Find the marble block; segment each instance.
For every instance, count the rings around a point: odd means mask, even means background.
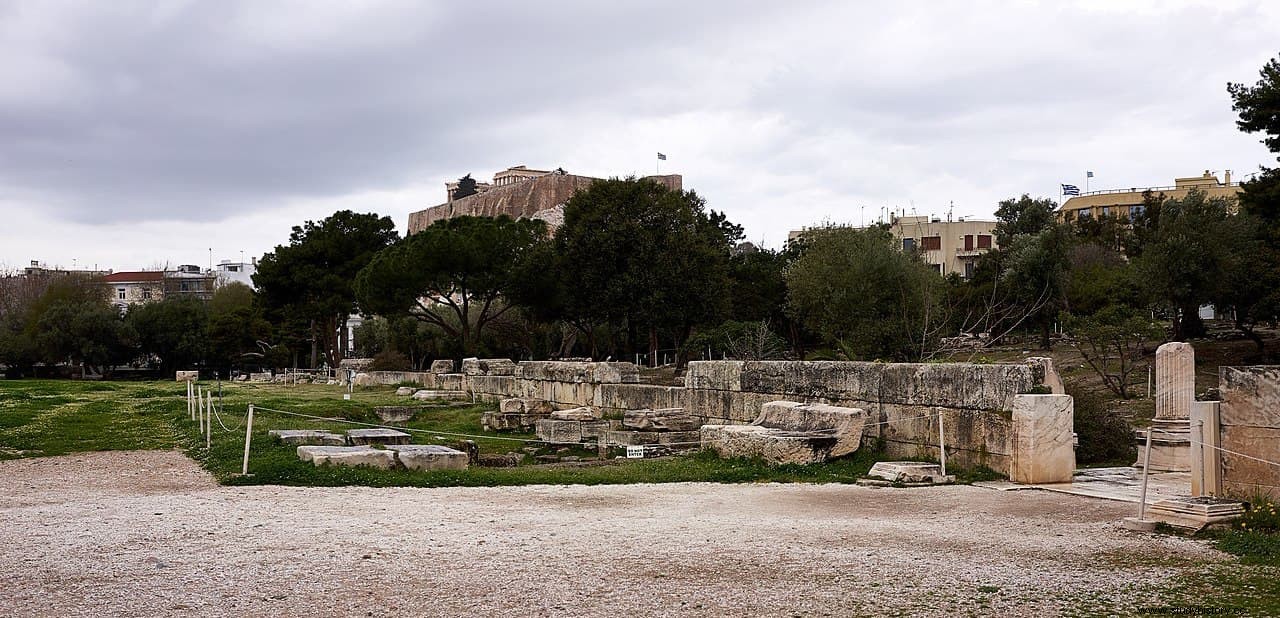
[[[945,484],[954,483],[955,475],[943,475],[940,464],[924,462],[902,461],[894,462],[876,462],[868,472],[868,477],[892,482],[905,483],[922,483]]]
[[[411,438],[410,434],[392,429],[372,428],[368,429],[353,429],[346,432],[348,442],[354,446],[378,444],[383,445],[391,445],[408,444]]]
[[[341,435],[326,431],[316,430],[269,430],[268,435],[287,445],[311,445],[342,446],[346,445],[346,438]]]
[[[316,466],[326,465],[357,466],[365,466],[382,469],[390,469],[394,467],[396,462],[395,454],[391,451],[376,449],[364,446],[348,447],[324,446],[299,446],[296,453],[301,461],[310,461]]]
[[[1034,484],[1071,482],[1075,466],[1075,456],[1073,444],[1073,397],[1066,395],[1043,395],[1021,394],[1014,397],[1012,409],[1013,456],[1010,468],[1010,480],[1016,483]]]
[[[388,445],[387,450],[395,453],[396,458],[403,467],[410,470],[466,470],[469,464],[469,456],[465,452],[439,445],[421,445],[407,444],[405,445]]]
[[[1195,398],[1195,371],[1194,350],[1190,344],[1179,342],[1169,342],[1158,347],[1156,353],[1155,380],[1155,418],[1160,420],[1171,419],[1190,419],[1191,405]]]

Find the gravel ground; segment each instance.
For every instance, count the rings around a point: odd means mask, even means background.
[[[842,485],[696,484],[431,489],[219,487],[192,462],[177,452],[112,452],[0,462],[0,615],[98,616],[103,615],[357,615],[582,616],[735,615],[1043,615],[1133,610],[1148,603],[1146,591],[1221,555],[1196,540],[1124,532],[1116,523],[1133,508],[1126,504],[1038,491],[1001,492],[973,487],[878,489]]]

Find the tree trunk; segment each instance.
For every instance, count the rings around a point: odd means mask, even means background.
[[[1047,351],[1051,350],[1051,339],[1050,322],[1046,319],[1041,321],[1040,328],[1041,326],[1041,338],[1040,345],[1041,349]]]
[[[658,359],[657,357],[659,345],[658,334],[656,326],[649,326],[649,344],[650,366],[656,368],[658,365]]]
[[[314,369],[318,367],[319,352],[315,321],[313,318],[309,323],[311,347],[310,362],[310,368]]]

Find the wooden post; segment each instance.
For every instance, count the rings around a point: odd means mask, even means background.
[[[202,386],[198,386],[196,394],[199,431],[203,436],[204,430],[204,398]]]
[[[186,383],[187,394],[186,392],[186,403],[188,410],[190,420],[195,420],[195,415],[193,403],[192,383],[189,379]]]
[[[206,439],[206,448],[207,450],[211,448],[211,436],[212,434],[211,425],[213,409],[212,393],[211,391],[207,393],[206,412],[205,419],[206,431],[205,435]]]
[[[246,422],[246,429],[244,449],[242,469],[242,475],[248,475],[248,468],[254,413],[254,405],[249,403]]]

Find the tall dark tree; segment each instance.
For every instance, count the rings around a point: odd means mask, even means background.
[[[458,183],[452,194],[452,199],[456,200],[468,196],[478,194],[477,182],[468,174],[458,180]]]
[[[179,369],[189,369],[203,363],[205,358],[208,317],[208,309],[201,300],[182,296],[134,306],[127,313],[127,321],[137,335],[139,348],[145,359],[153,360],[164,375]]]
[[[994,233],[997,245],[1004,247],[1012,243],[1015,236],[1037,234],[1054,223],[1057,204],[1049,198],[1031,198],[1027,193],[1016,199],[1007,199],[999,202],[996,212],[997,223],[994,229]]]
[[[1184,198],[1165,201],[1162,206],[1159,223],[1135,264],[1139,277],[1150,301],[1172,312],[1175,339],[1182,340],[1203,334],[1204,328],[1198,313],[1199,307],[1211,302],[1228,266],[1226,248],[1235,244],[1231,237],[1236,229],[1236,223],[1230,214],[1233,208],[1231,201],[1225,198],[1209,198],[1203,191],[1193,190]]]
[[[270,324],[262,317],[260,308],[256,306],[253,292],[250,287],[241,283],[231,283],[217,289],[208,305],[207,363],[224,376],[229,376],[232,369],[249,369],[263,364],[261,342],[270,340]]]
[[[947,324],[941,304],[945,293],[944,281],[934,268],[923,262],[917,253],[901,251],[898,240],[884,228],[857,229],[834,227],[809,231],[802,252],[787,270],[788,308],[792,315],[831,345],[840,348],[849,358],[917,361],[927,359],[937,351],[940,334]]]
[[[366,312],[391,317],[408,315],[439,328],[456,341],[464,354],[474,354],[486,327],[512,309],[513,305],[504,299],[514,285],[518,265],[524,253],[545,237],[545,223],[538,220],[482,217],[460,217],[439,221],[378,253],[356,277],[355,290],[361,308]]]
[[[650,179],[604,179],[575,194],[565,205],[564,222],[555,235],[555,255],[562,293],[560,305],[563,316],[579,325],[606,322],[625,324],[629,331],[646,334],[650,358],[656,363],[660,332],[670,333],[679,349],[697,325],[720,323],[727,311],[728,265],[730,249],[740,237],[740,228],[728,223],[720,213],[707,212],[704,200],[693,192],[672,190]]]
[[[278,246],[260,260],[254,280],[264,307],[278,321],[304,321],[310,325],[313,366],[317,363],[318,352],[321,348],[331,366],[337,366],[344,353],[339,334],[348,317],[356,310],[355,295],[352,284],[358,272],[368,264],[374,255],[399,238],[391,218],[343,210],[319,222],[308,221],[302,226],[294,226],[287,245]]]

